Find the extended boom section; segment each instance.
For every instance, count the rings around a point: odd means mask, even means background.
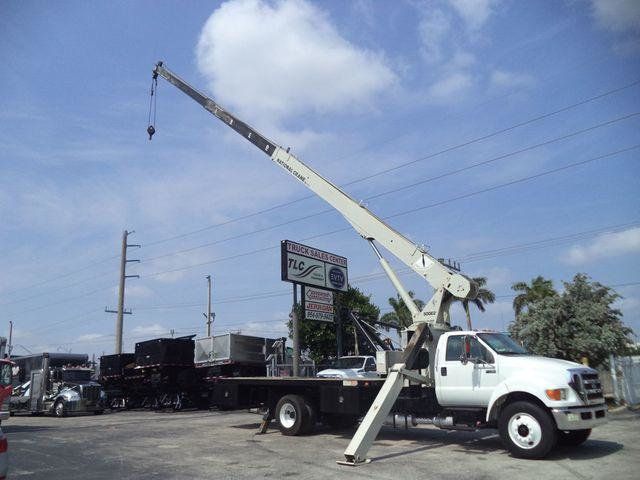
[[[335,185],[320,175],[297,158],[290,152],[268,139],[253,128],[230,113],[212,99],[194,88],[164,66],[162,62],[158,62],[154,70],[154,78],[161,76],[188,95],[212,114],[245,138],[266,154],[279,166],[293,176],[343,215],[358,233],[372,244],[384,270],[411,311],[414,323],[424,322],[445,326],[449,324],[448,307],[452,299],[474,299],[477,293],[477,287],[467,277],[452,270],[433,257],[423,248],[413,242],[387,224]],[[426,280],[436,291],[434,297],[420,311],[387,262],[374,245],[375,240],[415,272]]]

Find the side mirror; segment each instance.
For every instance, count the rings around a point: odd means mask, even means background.
[[[463,351],[460,357],[460,360],[463,365],[465,365],[468,363],[470,356],[471,346],[470,337],[468,336],[464,336],[463,339]]]

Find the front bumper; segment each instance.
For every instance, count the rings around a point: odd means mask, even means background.
[[[100,402],[90,402],[84,399],[72,401],[67,401],[65,405],[66,409],[68,413],[73,413],[88,412],[101,411],[105,409],[104,403]]]
[[[584,407],[578,407],[552,408],[551,411],[556,422],[558,429],[563,431],[570,430],[590,429],[603,424],[607,422],[607,408],[606,404],[601,404]]]

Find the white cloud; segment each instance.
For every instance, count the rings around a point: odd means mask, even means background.
[[[448,0],[451,5],[473,31],[482,27],[487,21],[493,12],[493,11],[499,2],[496,0]]]
[[[93,334],[86,334],[82,335],[77,338],[77,342],[90,342],[101,338],[105,336],[101,334],[91,333]]]
[[[293,115],[307,111],[339,111],[372,104],[374,95],[394,83],[396,77],[380,54],[357,47],[342,37],[336,30],[325,13],[316,6],[304,0],[286,0],[271,4],[261,0],[240,0],[225,3],[212,14],[202,30],[196,51],[199,68],[208,79],[212,90],[222,103],[253,119],[277,123]]]
[[[449,17],[441,9],[425,10],[419,23],[418,30],[421,41],[421,49],[423,56],[427,62],[432,63],[439,62],[443,59],[445,51],[445,42],[449,34],[451,27],[451,22]]]
[[[445,76],[432,85],[431,86],[428,91],[430,98],[437,102],[446,102],[458,97],[470,89],[473,84],[473,80],[470,74],[462,72],[455,72]]]
[[[582,246],[578,245],[571,247],[564,258],[565,262],[572,265],[582,265],[603,258],[632,254],[640,252],[640,227],[636,227],[621,232],[601,234],[591,244]]]
[[[640,31],[640,2],[637,0],[592,0],[591,8],[593,16],[600,27],[616,32],[624,32],[629,30]]]
[[[136,326],[131,330],[131,334],[135,336],[159,336],[168,334],[169,329],[157,323],[143,326]]]
[[[510,88],[529,87],[534,84],[534,80],[532,76],[524,74],[502,70],[494,70],[491,74],[489,82],[492,88],[501,88],[499,89]]]

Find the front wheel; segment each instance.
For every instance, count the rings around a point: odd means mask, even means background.
[[[520,458],[532,459],[545,457],[555,445],[557,440],[557,432],[555,424],[549,413],[538,405],[525,401],[520,401],[507,405],[502,411],[498,423],[499,433],[503,443],[513,456]]]
[[[580,429],[582,430],[562,431],[558,431],[558,444],[566,446],[577,446],[583,443],[587,440],[591,433],[591,429]]]
[[[54,408],[54,412],[57,417],[65,417],[67,413],[65,404],[63,400],[58,400],[55,404]]]

